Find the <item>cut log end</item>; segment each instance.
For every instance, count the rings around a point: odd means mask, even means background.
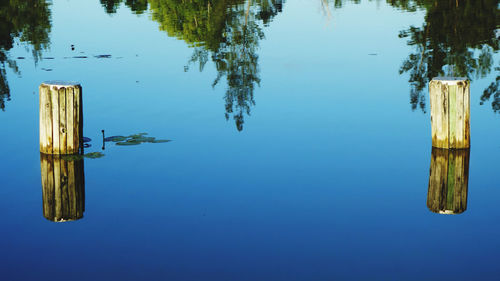
[[[441,77],[436,77],[431,80],[434,81],[439,81],[448,82],[461,81],[465,81],[469,79],[466,77],[451,77],[443,76]]]
[[[53,86],[63,87],[74,86],[81,86],[79,82],[71,81],[53,80],[49,80],[51,81],[46,81],[42,83],[42,85]]]

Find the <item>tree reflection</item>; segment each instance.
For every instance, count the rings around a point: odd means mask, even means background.
[[[283,0],[189,0],[100,0],[108,13],[114,13],[121,2],[137,13],[141,13],[149,7],[153,18],[168,35],[183,40],[193,48],[193,54],[187,66],[186,71],[195,64],[201,72],[209,61],[213,61],[218,74],[213,83],[214,88],[222,80],[227,81],[225,98],[227,119],[232,117],[235,121],[238,130],[243,130],[244,116],[250,114],[251,107],[255,104],[253,93],[255,88],[260,82],[257,47],[264,36],[262,26],[267,24],[282,10]],[[493,55],[499,48],[499,39],[496,32],[499,14],[498,0],[385,0],[390,6],[406,11],[426,10],[425,23],[420,27],[413,26],[400,32],[399,37],[408,39],[407,44],[413,47],[413,52],[405,59],[400,68],[400,74],[409,73],[410,93],[410,102],[412,109],[421,108],[424,112],[426,105],[424,91],[432,78],[438,76],[464,76],[472,79],[486,77],[494,67]],[[494,111],[500,109],[500,95],[498,91],[498,80],[486,89],[482,98],[483,102],[492,98]],[[347,2],[358,4],[361,0],[321,0],[323,6],[327,6],[329,1],[335,8],[340,8]]]
[[[49,33],[51,28],[49,4],[46,0],[10,0],[10,1],[0,1],[0,109],[5,110],[5,102],[10,99],[10,90],[6,75],[6,68],[8,67],[15,73],[19,73],[16,61],[10,58],[9,53],[13,46],[15,40],[26,43],[31,50],[36,63],[40,59],[42,50],[48,46],[49,42]]]
[[[135,14],[141,14],[145,11],[147,10],[148,5],[148,1],[146,0],[100,0],[101,5],[103,6],[108,14],[112,14],[116,12],[119,6],[124,2],[126,6],[130,8]]]
[[[193,53],[185,69],[187,72],[192,65],[196,65],[201,72],[208,61],[212,61],[216,67],[217,75],[212,85],[214,88],[222,80],[226,80],[225,109],[226,119],[233,118],[239,132],[243,129],[244,115],[250,115],[251,107],[255,105],[254,96],[254,89],[260,82],[257,50],[259,45],[259,41],[265,37],[261,25],[266,25],[282,10],[283,0],[260,0],[256,1],[246,0],[223,0],[219,1],[207,0],[193,0],[189,1],[175,0],[148,0],[152,17],[169,36],[183,40],[193,48]],[[116,8],[122,1],[118,0],[110,1],[101,0],[107,11],[114,12]],[[124,3],[132,9],[134,8],[128,1]]]
[[[244,115],[250,115],[251,107],[255,105],[254,96],[254,89],[260,82],[257,50],[259,45],[259,41],[265,37],[260,24],[266,25],[281,11],[283,2],[278,0],[261,1],[250,1],[234,0],[218,1],[198,0],[186,2],[177,0],[150,0],[153,19],[160,23],[160,28],[165,31],[171,36],[184,40],[194,48],[193,54],[186,68],[186,72],[190,65],[197,64],[201,72],[206,64],[210,59],[214,64],[217,71],[217,76],[211,86],[215,87],[224,77],[226,82],[225,107],[227,119],[233,118],[239,132],[243,129]]]
[[[400,74],[408,73],[410,75],[409,82],[411,87],[410,94],[410,103],[413,110],[418,107],[425,112],[425,96],[424,91],[432,78],[439,76],[456,76],[472,78],[483,78],[489,74],[493,67],[493,55],[499,48],[499,37],[496,32],[499,18],[498,0],[386,0],[387,4],[404,11],[413,12],[420,10],[426,10],[425,23],[420,27],[412,26],[408,29],[400,32],[399,37],[408,39],[407,45],[414,47],[414,51],[404,61],[399,69]],[[500,108],[500,94],[498,90],[498,79],[488,87],[481,98],[482,103],[493,96],[492,106],[496,113]],[[337,8],[341,8],[345,2],[360,3],[360,0],[328,0]]]
[[[485,89],[482,96],[481,95],[481,100],[480,104],[482,105],[486,101],[490,99],[491,98],[493,98],[492,103],[492,108],[495,113],[499,112],[500,110],[500,93],[499,89],[500,77],[500,67],[495,68],[498,73],[498,74],[495,81],[490,84],[488,88]]]
[[[414,51],[403,63],[400,69],[400,74],[409,73],[409,81],[411,86],[410,99],[412,109],[420,108],[425,112],[425,96],[422,91],[427,88],[427,84],[433,77],[446,75],[468,77],[469,79],[476,78],[483,78],[491,72],[493,64],[493,54],[499,49],[499,42],[496,31],[499,13],[497,0],[427,0],[404,1],[388,1],[391,5],[411,11],[417,8],[424,8],[427,12],[424,25],[419,28],[413,26],[406,30],[400,32],[399,37],[409,39],[407,44],[414,47]]]

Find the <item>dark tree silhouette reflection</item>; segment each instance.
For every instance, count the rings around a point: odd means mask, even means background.
[[[223,0],[219,1],[207,0],[193,0],[189,1],[175,0],[149,0],[148,2],[153,20],[159,23],[161,29],[171,36],[184,41],[193,47],[193,54],[184,70],[189,71],[191,66],[196,65],[202,72],[207,62],[212,61],[217,71],[217,76],[212,84],[213,88],[222,81],[226,80],[225,109],[225,115],[227,119],[233,118],[239,132],[243,129],[244,115],[250,115],[251,107],[255,105],[254,94],[255,87],[260,83],[258,60],[258,53],[259,41],[264,38],[263,25],[267,25],[281,11],[284,0],[262,0],[256,1],[246,0]],[[116,0],[102,1],[101,2],[108,12],[112,13],[124,1]],[[136,11],[142,11],[149,6],[145,4],[139,9],[131,4],[132,1],[125,1],[125,5]],[[146,1],[133,1],[143,3]]]
[[[15,40],[17,39],[21,42],[27,44],[27,48],[31,49],[34,58],[36,63],[40,59],[42,50],[48,46],[49,42],[49,33],[51,28],[49,4],[46,0],[10,0],[10,1],[0,1],[0,109],[5,111],[5,102],[10,100],[10,90],[7,79],[6,72],[7,66],[15,73],[19,73],[16,61],[9,56],[9,52],[12,48]]]
[[[250,115],[251,107],[255,105],[254,94],[254,89],[260,82],[258,60],[258,52],[259,41],[265,37],[261,24],[266,25],[282,10],[283,1],[260,1],[228,1],[225,6],[226,14],[216,24],[218,37],[215,42],[211,39],[208,45],[196,47],[189,64],[198,62],[199,69],[202,70],[209,57],[215,64],[218,74],[212,86],[216,86],[221,79],[225,78],[227,85],[225,98],[226,119],[233,118],[236,126],[239,131],[243,130],[244,115]],[[208,20],[210,15],[207,15]]]
[[[209,0],[134,0],[100,0],[109,13],[114,13],[121,2],[137,13],[141,13],[149,7],[153,18],[168,35],[183,40],[193,48],[193,54],[185,70],[196,64],[201,72],[208,61],[213,61],[218,74],[213,84],[214,88],[221,81],[225,80],[227,88],[225,96],[226,108],[226,119],[233,118],[239,131],[243,129],[244,116],[249,114],[255,103],[253,94],[260,81],[258,59],[258,44],[264,37],[262,26],[267,24],[282,10],[283,0],[223,0],[219,1]],[[420,108],[425,112],[426,105],[425,94],[428,83],[433,77],[446,75],[463,76],[473,79],[486,77],[492,70],[494,65],[493,56],[499,49],[498,26],[499,9],[497,0],[385,0],[388,4],[398,9],[411,12],[419,10],[426,11],[425,21],[421,27],[413,26],[399,33],[399,38],[406,38],[409,46],[413,47],[413,51],[403,62],[399,70],[400,74],[409,74],[410,94],[410,103],[413,110]],[[493,98],[493,107],[496,112],[500,107],[497,79],[483,92],[482,102]],[[327,7],[329,2],[335,8],[342,8],[346,2],[360,4],[361,0],[321,0],[323,6]]]
[[[116,12],[120,5],[124,2],[126,6],[130,8],[135,14],[141,14],[148,9],[148,1],[146,0],[100,0],[101,5],[103,6],[108,14],[112,14]]]
[[[499,89],[500,79],[500,67],[495,68],[498,73],[498,74],[495,81],[490,84],[488,88],[485,89],[482,96],[481,97],[481,106],[486,101],[492,98],[492,103],[491,103],[493,111],[497,114],[500,110],[500,93]]]
[[[433,77],[447,75],[467,77],[471,79],[484,77],[490,73],[493,67],[493,55],[499,48],[499,39],[496,33],[499,15],[498,0],[418,0],[414,1],[388,1],[391,5],[412,11],[418,8],[422,8],[426,10],[425,22],[422,27],[412,27],[399,33],[399,37],[408,39],[408,45],[414,47],[414,51],[403,63],[400,69],[400,74],[409,73],[409,82],[411,86],[410,99],[412,109],[420,108],[425,112],[425,97],[424,90],[429,82]],[[488,92],[494,91],[493,86]]]
[[[493,56],[499,49],[499,37],[496,31],[499,26],[499,17],[498,0],[386,0],[388,4],[403,11],[412,12],[419,10],[426,10],[425,23],[420,27],[412,26],[408,29],[400,32],[399,37],[408,39],[407,44],[415,50],[405,59],[400,68],[400,74],[409,73],[410,93],[410,103],[413,110],[420,108],[425,112],[426,105],[425,98],[425,91],[429,82],[433,77],[450,75],[466,77],[470,79],[483,78],[491,72],[494,63]],[[500,107],[500,100],[498,90],[498,78],[485,91],[481,98],[483,102],[493,97],[493,109],[497,112]],[[360,3],[360,0],[328,0],[336,8],[342,8],[345,3]]]

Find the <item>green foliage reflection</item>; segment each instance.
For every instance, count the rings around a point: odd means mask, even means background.
[[[148,5],[148,1],[146,0],[100,0],[101,5],[103,6],[108,14],[112,14],[116,12],[121,3],[125,2],[125,5],[129,7],[133,12],[137,14],[141,14],[145,11],[147,10]]]
[[[160,24],[160,29],[170,36],[183,40],[193,48],[193,54],[187,66],[186,71],[195,64],[201,72],[209,61],[213,62],[218,73],[213,86],[225,79],[227,86],[225,97],[227,119],[232,117],[235,121],[237,129],[243,130],[244,116],[250,114],[251,107],[255,104],[253,95],[255,87],[260,83],[258,56],[259,43],[264,37],[262,26],[267,24],[282,10],[283,0],[219,0],[144,0],[140,1],[110,0],[100,0],[110,14],[122,3],[138,14],[149,8],[152,19]],[[399,70],[400,74],[409,74],[410,92],[410,102],[412,109],[421,108],[424,112],[426,107],[425,94],[428,83],[433,77],[450,75],[455,76],[464,76],[470,79],[483,78],[490,74],[494,66],[493,56],[499,50],[498,25],[499,9],[497,0],[385,0],[390,5],[398,9],[410,12],[421,10],[426,12],[425,20],[421,27],[413,26],[399,33],[399,37],[407,39],[407,44],[413,48],[413,52],[404,60]],[[493,98],[493,110],[500,111],[500,96],[497,79],[485,90],[481,99],[483,102]],[[322,6],[327,7],[329,2],[334,8],[342,8],[346,2],[358,4],[361,0],[321,0]]]
[[[419,107],[425,112],[425,91],[430,80],[438,76],[454,76],[467,77],[471,80],[475,78],[483,78],[490,73],[494,66],[493,55],[499,50],[499,37],[497,31],[499,24],[499,0],[385,0],[388,4],[403,11],[412,12],[419,10],[426,11],[425,21],[421,27],[412,26],[406,30],[400,32],[398,37],[408,39],[407,44],[413,47],[414,51],[403,62],[399,70],[400,74],[408,73],[410,86],[410,103],[413,110]],[[499,76],[496,81],[492,83],[484,92],[481,98],[482,103],[493,96],[492,106],[495,112],[500,111],[500,94],[498,90]],[[345,2],[360,3],[360,0],[329,0],[337,8],[341,8]]]
[[[400,74],[409,73],[411,89],[411,103],[413,110],[418,106],[425,111],[425,97],[423,93],[428,83],[433,77],[446,75],[467,77],[471,79],[484,77],[490,73],[493,67],[493,54],[499,50],[499,39],[496,33],[499,15],[498,0],[417,0],[413,1],[389,1],[389,3],[402,9],[413,10],[417,8],[424,8],[427,12],[424,23],[422,27],[412,27],[399,33],[401,38],[408,38],[408,45],[414,47],[414,51],[403,63],[400,69]]]
[[[10,100],[10,90],[6,75],[6,67],[10,67],[15,73],[19,73],[17,66],[15,61],[9,57],[9,51],[13,47],[15,40],[26,43],[28,48],[32,51],[36,63],[41,56],[41,51],[49,45],[49,33],[51,28],[49,4],[46,0],[11,0],[9,1],[0,1],[0,109],[5,110],[5,101]]]
[[[481,106],[486,101],[490,99],[491,98],[493,98],[492,103],[491,103],[493,111],[496,113],[500,112],[500,93],[499,89],[500,79],[500,67],[495,68],[498,73],[498,74],[495,81],[490,84],[489,87],[485,89],[482,96],[481,97]]]
[[[266,25],[282,10],[283,0],[260,0],[256,1],[246,0],[223,0],[219,1],[209,0],[148,0],[149,7],[153,20],[159,23],[160,30],[164,31],[170,36],[184,41],[193,48],[193,54],[185,69],[187,72],[192,65],[196,65],[201,72],[210,59],[214,64],[218,73],[213,83],[214,88],[222,80],[226,81],[227,86],[225,97],[226,119],[233,118],[238,130],[242,131],[244,122],[244,115],[249,115],[251,108],[255,103],[253,94],[255,88],[260,82],[257,50],[258,52],[259,41],[265,37],[261,25]],[[114,12],[123,0],[108,1],[100,0],[108,12]],[[133,10],[138,9],[127,1],[124,4]],[[144,9],[148,5],[143,5],[140,9]]]

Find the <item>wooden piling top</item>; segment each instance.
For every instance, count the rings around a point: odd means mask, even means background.
[[[50,86],[54,86],[58,88],[70,86],[80,86],[82,85],[78,82],[72,81],[52,80],[49,80],[51,81],[45,81],[41,84],[44,84]]]
[[[459,82],[468,80],[468,78],[466,77],[436,77],[431,80],[433,81],[440,81],[441,83],[445,83],[450,85],[454,85],[458,83]]]

